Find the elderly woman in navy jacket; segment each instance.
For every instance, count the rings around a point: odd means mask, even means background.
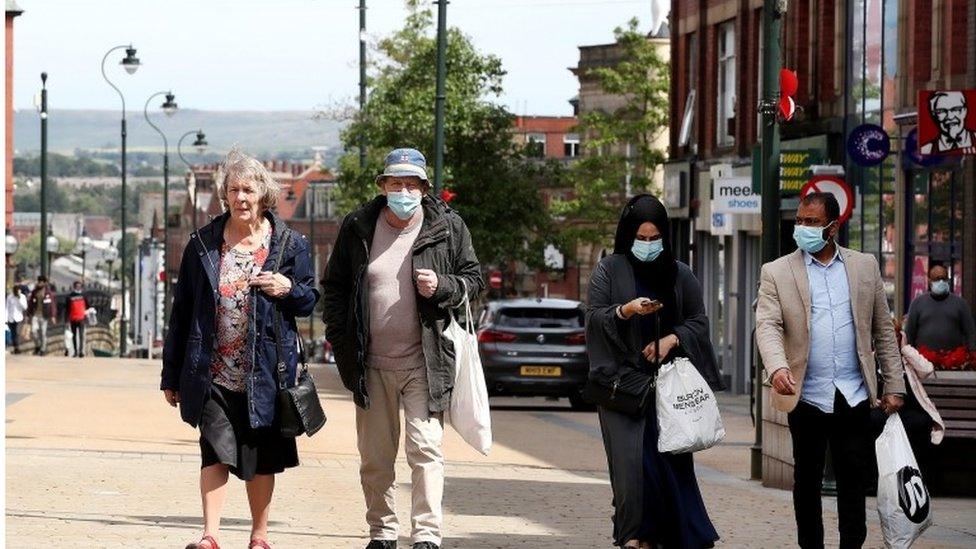
[[[267,528],[275,474],[298,464],[295,439],[282,437],[276,419],[276,346],[273,308],[282,311],[280,327],[289,386],[296,378],[296,318],[310,315],[317,299],[307,239],[291,230],[272,212],[280,189],[261,162],[234,150],[224,159],[215,177],[216,190],[227,212],[191,235],[182,258],[164,352],[161,387],[168,404],[179,407],[182,419],[200,430],[201,465],[200,486],[203,504],[204,530],[201,540],[186,547],[198,549],[218,549],[217,535],[229,472],[244,480],[252,515],[251,547],[268,548]],[[280,266],[276,263],[284,245]]]

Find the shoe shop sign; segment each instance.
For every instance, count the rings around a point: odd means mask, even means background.
[[[752,179],[748,177],[723,177],[713,179],[712,212],[730,214],[756,214],[761,213],[761,196],[753,191]]]

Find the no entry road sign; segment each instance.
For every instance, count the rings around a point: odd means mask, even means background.
[[[811,178],[804,186],[801,190],[800,195],[801,199],[812,193],[819,192],[829,192],[835,196],[840,206],[840,223],[846,222],[850,217],[852,213],[854,205],[854,197],[851,189],[842,176],[832,175],[818,175]]]

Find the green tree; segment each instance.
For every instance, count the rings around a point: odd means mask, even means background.
[[[539,193],[539,181],[547,176],[547,165],[535,163],[524,157],[512,141],[513,115],[497,102],[505,73],[499,57],[479,53],[466,35],[452,27],[448,33],[445,117],[444,183],[458,196],[451,204],[464,218],[471,231],[474,245],[482,262],[492,265],[521,260],[532,266],[541,265],[543,248],[549,232],[549,218]],[[378,193],[374,177],[381,171],[384,154],[395,147],[413,147],[425,152],[433,162],[436,47],[430,10],[421,8],[416,0],[406,2],[410,11],[403,28],[378,43],[370,84],[371,92],[364,112],[356,114],[342,136],[345,153],[339,160],[340,209],[349,211]],[[360,133],[365,133],[369,144],[366,169],[360,169],[358,163]]]
[[[583,138],[583,157],[574,166],[568,177],[573,189],[572,198],[554,203],[552,212],[575,222],[563,225],[562,236],[564,240],[598,245],[608,243],[628,192],[641,192],[650,190],[655,169],[665,160],[665,152],[654,147],[654,139],[667,129],[669,114],[669,64],[658,52],[656,47],[638,28],[639,22],[635,17],[624,27],[617,27],[614,32],[621,60],[614,65],[590,69],[585,76],[595,79],[605,93],[623,97],[624,105],[612,112],[596,110],[582,114],[579,130]]]

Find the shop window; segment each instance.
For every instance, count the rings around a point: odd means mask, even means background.
[[[922,171],[911,174],[911,191],[909,227],[908,257],[916,259],[907,266],[910,283],[906,289],[909,302],[926,291],[927,282],[919,277],[922,262],[927,270],[928,263],[937,261],[948,267],[953,293],[962,294],[962,247],[965,236],[962,229],[963,221],[963,209],[961,204],[962,188],[962,177],[950,171]]]

